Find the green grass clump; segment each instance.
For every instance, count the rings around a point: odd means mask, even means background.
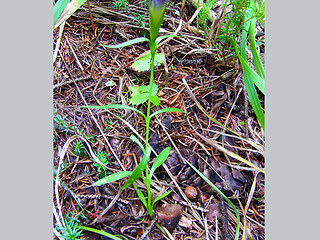
[[[73,152],[76,156],[81,157],[79,158],[85,157],[87,156],[87,152],[86,149],[84,145],[81,141],[82,140],[77,140],[79,141],[75,141],[77,142],[75,143]]]
[[[75,240],[80,239],[78,238],[84,234],[82,232],[83,230],[79,228],[80,221],[76,215],[75,217],[75,213],[69,211],[65,214],[64,223],[61,228],[57,227],[56,228],[61,234],[61,239],[68,240]]]
[[[97,171],[97,177],[100,178],[105,176],[108,172],[105,168],[106,167],[104,167],[99,164],[95,162],[94,161],[93,166],[96,167]],[[101,151],[99,151],[96,155],[99,161],[106,165],[109,163],[108,158],[109,158],[109,154],[105,152]]]
[[[116,9],[121,10],[123,10],[127,8],[129,4],[128,0],[115,0],[114,2],[113,0],[113,5]]]

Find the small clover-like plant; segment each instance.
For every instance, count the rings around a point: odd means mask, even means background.
[[[146,57],[134,65],[138,70],[145,71],[150,70],[150,83],[146,86],[132,86],[129,88],[131,92],[130,104],[135,105],[147,103],[147,111],[146,115],[134,107],[120,104],[112,104],[101,106],[83,106],[88,108],[103,109],[126,109],[134,111],[142,116],[146,123],[145,147],[133,134],[129,138],[138,145],[143,150],[143,156],[134,171],[123,171],[114,173],[103,178],[94,183],[93,185],[97,186],[112,182],[130,176],[122,187],[122,190],[132,185],[133,185],[136,190],[138,197],[146,208],[151,218],[154,213],[153,209],[155,203],[170,194],[172,191],[168,191],[152,199],[151,192],[151,183],[152,177],[156,169],[164,163],[168,157],[170,152],[170,147],[164,148],[156,158],[151,167],[150,172],[147,167],[152,150],[149,144],[149,127],[152,117],[158,114],[168,112],[184,112],[177,108],[165,108],[151,113],[151,103],[159,107],[160,101],[157,95],[158,87],[154,82],[154,68],[163,61],[164,56],[158,54],[156,58],[156,53],[157,45],[163,40],[170,37],[176,37],[173,35],[167,35],[158,37],[160,27],[163,20],[166,8],[167,0],[150,0],[149,9],[150,39],[145,37],[141,37],[116,45],[101,45],[107,48],[120,48],[143,42],[148,42],[150,49],[150,55],[146,55]],[[134,183],[138,178],[142,178],[146,186],[147,192],[147,200],[142,191],[137,188]],[[144,68],[141,70],[141,65],[146,64],[144,63],[150,64],[150,68]]]

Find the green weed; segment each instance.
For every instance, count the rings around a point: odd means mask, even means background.
[[[93,166],[96,167],[97,171],[97,177],[100,178],[105,176],[108,172],[105,168],[96,162],[95,163],[94,161]],[[96,155],[99,161],[106,165],[110,162],[108,162],[109,155],[108,153],[101,151],[99,151]]]
[[[114,2],[113,0],[113,5],[116,9],[120,10],[124,10],[128,7],[129,3],[128,0],[115,0]]]
[[[73,212],[69,211],[65,214],[64,223],[64,224],[61,228],[57,227],[56,226],[57,230],[61,232],[61,238],[65,240],[75,240],[79,239],[79,237],[83,235],[82,233],[82,229],[79,228],[80,221],[77,216]]]
[[[77,140],[75,144],[74,143],[74,148],[73,152],[76,156],[81,157],[79,158],[85,157],[87,156],[87,152],[85,147],[83,143],[82,144],[81,140]]]

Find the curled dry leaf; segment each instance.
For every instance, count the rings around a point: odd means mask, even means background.
[[[156,214],[158,218],[158,223],[163,226],[165,227],[171,232],[176,228],[182,216],[183,211],[183,207],[181,205],[173,204],[167,204],[167,203],[162,205],[156,210]]]

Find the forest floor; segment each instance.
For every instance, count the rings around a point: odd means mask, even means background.
[[[160,34],[176,34],[179,38],[169,38],[159,45],[158,51],[165,54],[165,62],[155,69],[155,81],[159,88],[160,107],[153,106],[151,111],[172,106],[188,113],[159,113],[150,126],[152,148],[158,153],[167,146],[171,146],[171,153],[167,161],[156,172],[152,184],[152,193],[156,196],[159,192],[174,191],[155,205],[159,224],[167,229],[163,232],[153,223],[132,186],[122,190],[125,178],[96,188],[91,185],[106,175],[123,170],[134,170],[142,155],[137,146],[130,138],[131,133],[143,140],[145,132],[145,123],[142,117],[130,110],[99,110],[79,107],[90,105],[105,105],[115,103],[127,105],[130,96],[129,85],[149,85],[150,71],[138,72],[130,66],[148,50],[148,44],[141,43],[118,49],[107,49],[98,44],[114,45],[139,37],[148,36],[147,24],[148,10],[133,1],[124,10],[117,10],[110,2],[90,1],[90,5],[84,4],[65,24],[58,53],[53,65],[54,119],[54,189],[55,227],[59,225],[58,216],[76,217],[78,225],[91,227],[128,239],[140,239],[143,234],[148,239],[234,239],[237,222],[235,210],[184,162],[188,161],[195,166],[227,196],[236,207],[240,215],[240,238],[244,235],[246,239],[264,239],[265,210],[264,197],[264,174],[227,153],[233,152],[260,169],[264,169],[264,132],[257,120],[247,98],[243,83],[241,67],[233,56],[224,57],[214,37],[210,38],[196,25],[195,8],[188,0],[183,7],[180,1],[174,1],[168,6]],[[110,239],[83,230],[81,239]],[[163,204],[174,206],[170,213],[161,214]],[[175,215],[180,217],[176,226],[168,224]],[[55,45],[59,36],[59,29],[55,29],[53,36]],[[139,179],[136,184],[141,190],[146,189]],[[232,132],[216,124],[211,117],[232,131]],[[95,162],[96,158],[105,164],[106,169]],[[143,113],[146,107],[142,104],[139,108]],[[213,10],[218,14],[219,6]]]

